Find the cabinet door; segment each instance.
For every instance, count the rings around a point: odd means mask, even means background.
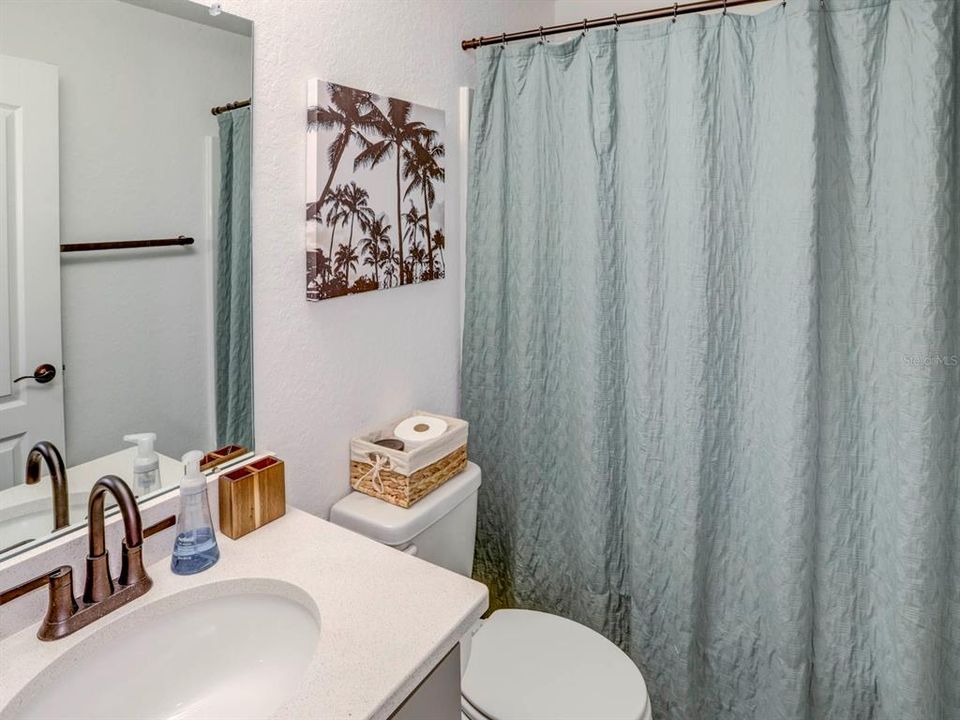
[[[391,716],[391,720],[461,720],[460,664],[460,646],[456,645],[431,672]]]

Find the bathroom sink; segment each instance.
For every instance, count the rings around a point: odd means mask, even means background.
[[[2,720],[63,718],[212,720],[216,718],[267,718],[295,693],[317,650],[320,628],[317,606],[296,586],[275,581],[257,580],[201,586],[151,603],[100,629],[44,669],[4,710]]]

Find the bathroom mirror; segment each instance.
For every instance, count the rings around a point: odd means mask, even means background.
[[[142,500],[176,487],[182,474],[181,454],[194,449],[209,451],[231,445],[253,448],[249,204],[252,71],[252,22],[187,0],[4,0],[0,5],[0,560],[85,523],[88,490],[102,474],[118,474]],[[66,484],[52,482],[45,463],[40,464],[39,483],[25,483],[30,450],[41,440],[54,444],[66,465]],[[157,452],[157,474],[134,471],[137,454],[148,457]],[[141,439],[140,449],[124,437],[153,432],[157,440]]]

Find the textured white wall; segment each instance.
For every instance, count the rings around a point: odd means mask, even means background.
[[[204,288],[210,273],[203,254],[204,137],[217,135],[217,122],[208,112],[212,106],[250,95],[250,38],[113,0],[58,2],[51,0],[1,0],[0,5],[0,52],[59,66],[61,243],[140,239],[186,235],[198,238],[193,250],[171,249],[64,255],[61,262],[64,378],[68,464],[77,464],[124,447],[123,434],[141,431],[157,431],[159,451],[176,456],[191,448],[209,448],[207,355],[211,352]]]
[[[297,506],[325,517],[331,505],[348,492],[348,440],[360,430],[415,408],[454,414],[458,408],[460,254],[457,121],[458,86],[474,84],[474,56],[459,49],[461,38],[550,23],[554,6],[547,0],[491,0],[486,2],[447,0],[222,0],[223,10],[254,20],[253,180],[255,383],[257,447],[274,450],[286,460],[288,501]],[[314,303],[304,300],[305,108],[307,79],[317,77],[445,109],[447,128],[447,280]]]

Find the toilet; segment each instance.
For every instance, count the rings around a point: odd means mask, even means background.
[[[583,625],[551,614],[526,610],[509,609],[495,611],[488,619],[480,621],[461,642],[461,708],[463,720],[652,720],[649,700],[642,674],[625,653],[601,635]],[[334,523],[402,551],[464,575],[471,575],[476,531],[477,498],[481,480],[481,468],[470,462],[465,470],[407,510],[355,491],[332,506],[330,519]]]

